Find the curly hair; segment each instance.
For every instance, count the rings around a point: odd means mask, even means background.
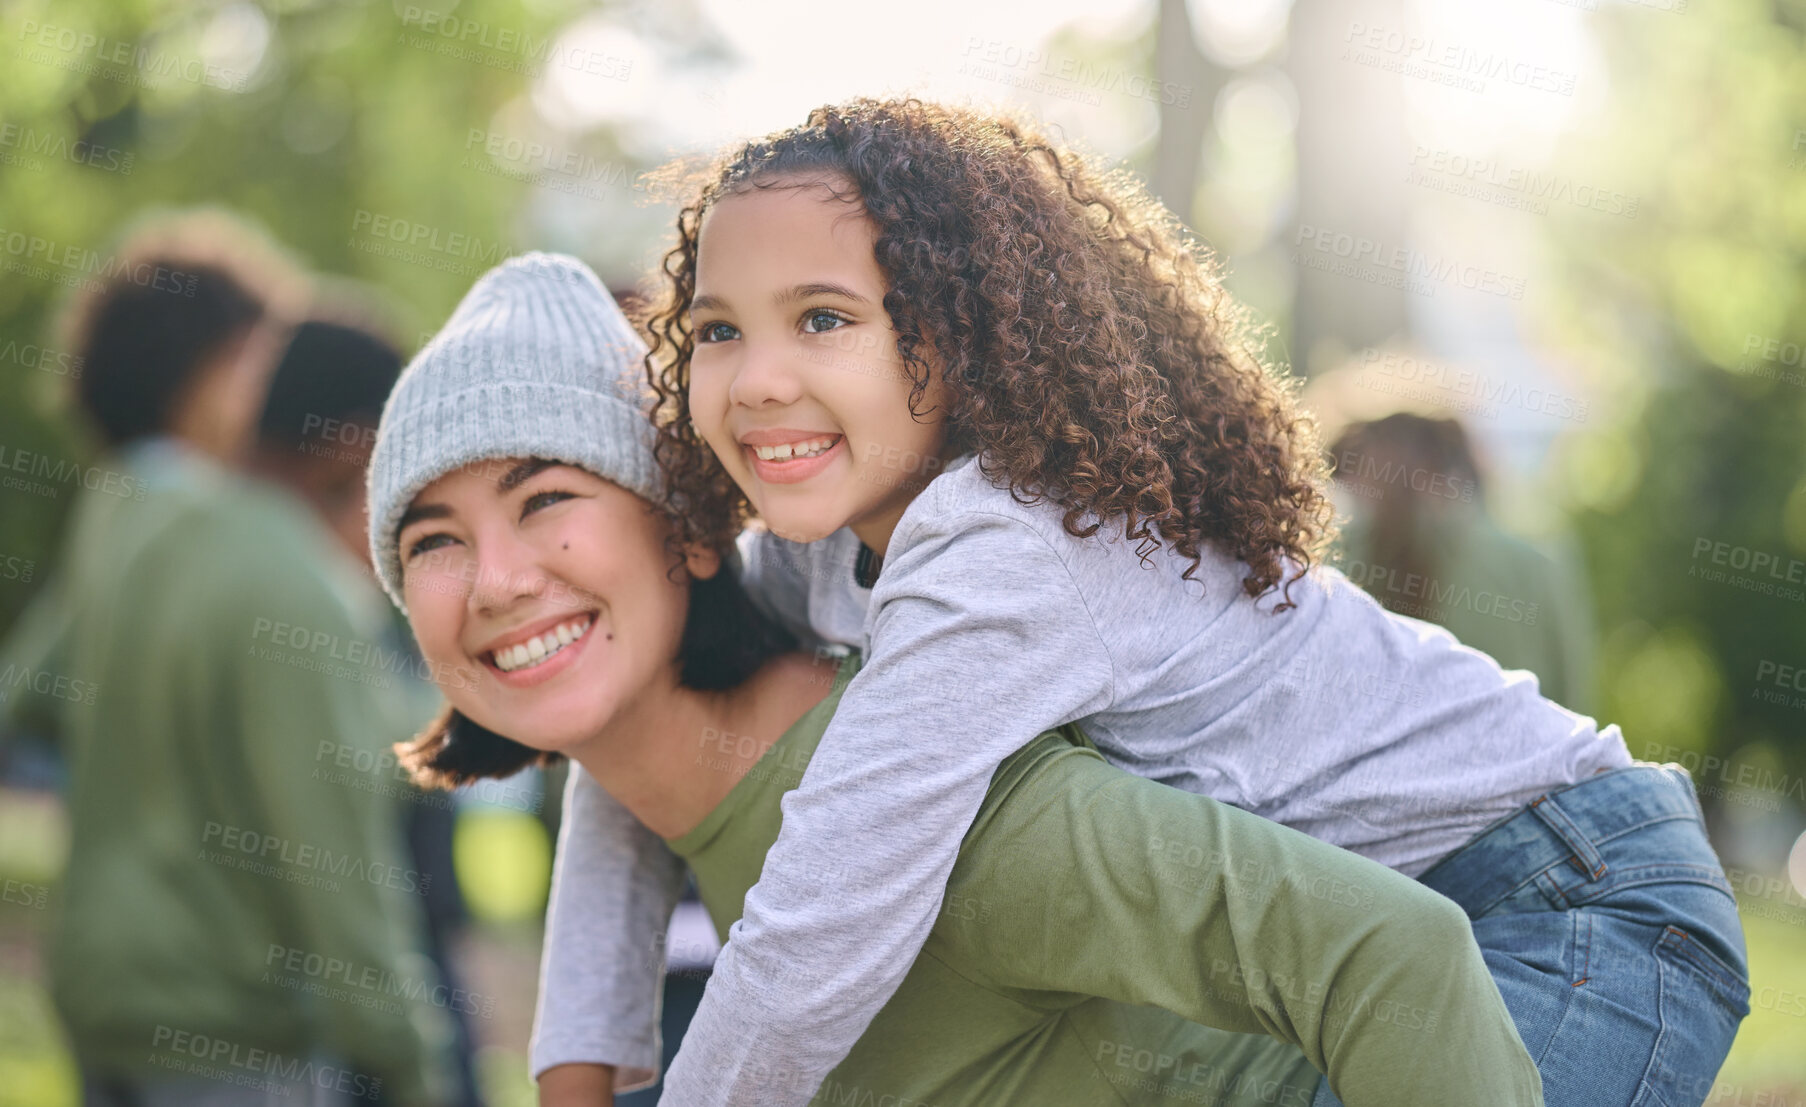
[[[860,203],[876,230],[875,255],[889,287],[882,303],[898,336],[898,355],[913,379],[909,410],[915,416],[937,367],[947,387],[946,444],[954,454],[978,449],[982,474],[1024,504],[1047,498],[1062,507],[1065,531],[1083,539],[1118,518],[1144,564],[1164,540],[1192,561],[1182,576],[1193,580],[1206,541],[1247,565],[1244,590],[1254,597],[1289,586],[1321,556],[1334,524],[1315,424],[1296,406],[1294,381],[1265,369],[1250,348],[1255,331],[1245,311],[1223,290],[1213,258],[1131,174],[1095,164],[1024,122],[913,99],[860,99],[813,110],[804,125],[748,142],[695,172],[668,167],[662,179],[690,190],[661,268],[664,280],[645,322],[652,336],[645,369],[658,401],[657,457],[668,478],[670,505],[691,540],[719,542],[753,517],[749,502],[692,426],[687,394],[694,341],[689,321],[702,219],[713,203],[745,190],[823,184]]]

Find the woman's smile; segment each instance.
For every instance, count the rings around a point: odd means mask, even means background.
[[[575,616],[554,616],[505,636],[478,655],[487,667],[498,675],[513,678],[512,684],[535,683],[568,667],[585,644],[596,621],[596,613],[592,611]]]

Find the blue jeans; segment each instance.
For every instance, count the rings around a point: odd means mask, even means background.
[[[1705,1100],[1748,1007],[1749,989],[1744,939],[1732,890],[1708,841],[1691,779],[1679,766],[1637,763],[1546,794],[1484,831],[1418,879],[1461,905],[1521,1037],[1541,1073],[1546,1107],[1696,1107]],[[1341,1107],[1324,1082],[1313,1107]]]

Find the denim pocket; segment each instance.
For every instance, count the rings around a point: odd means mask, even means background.
[[[1666,926],[1652,949],[1658,966],[1660,1032],[1633,1107],[1696,1107],[1709,1097],[1716,1074],[1727,1054],[1740,1022],[1748,1013],[1749,986],[1744,976],[1678,926]]]

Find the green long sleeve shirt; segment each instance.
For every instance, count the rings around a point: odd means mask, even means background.
[[[961,850],[929,939],[895,995],[817,1092],[815,1103],[875,1107],[1203,1103],[1308,1105],[1323,1073],[1348,1105],[1541,1104],[1540,1079],[1456,905],[1388,868],[1215,801],[1109,767],[1076,726],[1044,733],[1001,765]],[[832,694],[796,721],[695,830],[667,844],[693,868],[704,901],[724,940],[779,831],[783,795],[795,786],[859,661],[846,660]]]
[[[1403,614],[1442,625],[1461,642],[1491,656],[1505,669],[1526,669],[1538,677],[1540,694],[1576,712],[1591,713],[1593,706],[1594,655],[1597,648],[1588,583],[1578,558],[1562,542],[1544,548],[1504,531],[1480,506],[1460,503],[1427,504],[1417,519],[1418,538],[1432,562],[1427,579],[1376,562],[1371,518],[1359,503],[1337,540],[1336,564],[1379,601]]]
[[[173,442],[158,440],[108,460],[143,497],[91,491],[78,503],[59,570],[0,647],[0,721],[59,738],[69,761],[70,848],[49,960],[53,998],[83,1066],[129,1078],[205,1075],[237,1083],[295,1077],[362,1097],[381,1089],[405,1104],[443,1093],[451,1030],[447,998],[419,945],[421,874],[410,869],[401,846],[389,744],[409,734],[398,660],[380,650],[382,607],[300,500],[222,469]]]

